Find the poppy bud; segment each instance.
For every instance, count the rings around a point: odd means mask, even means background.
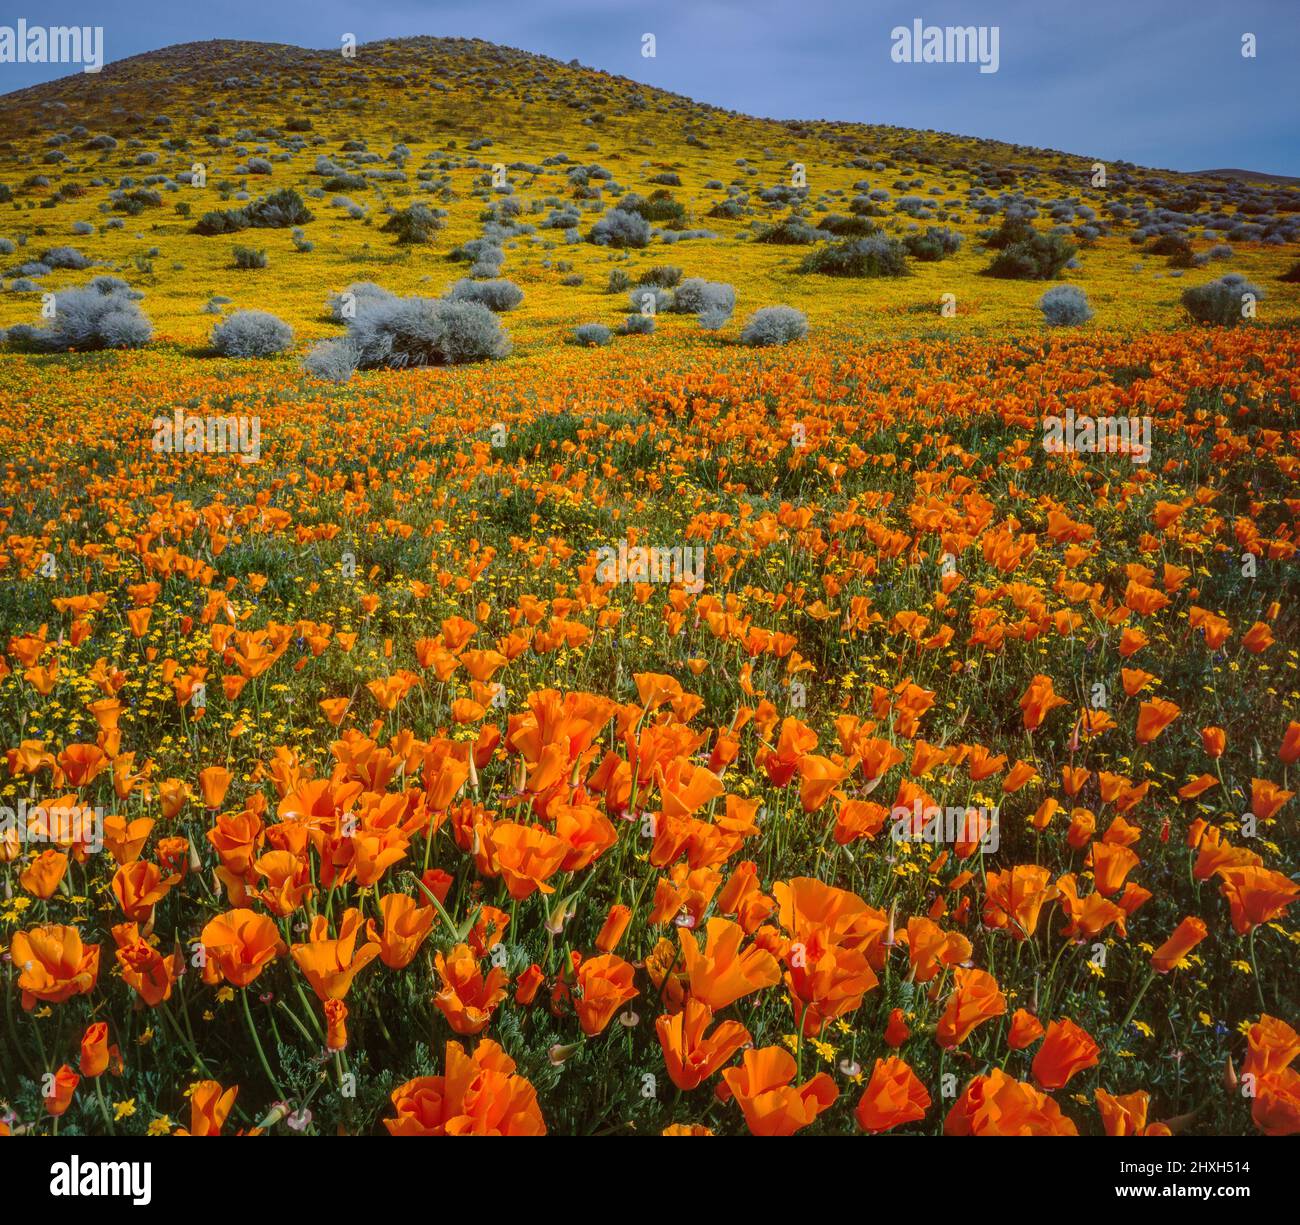
[[[103,1022],[96,1022],[88,1027],[82,1039],[79,1065],[82,1075],[91,1078],[99,1077],[107,1068],[109,1062],[108,1025]]]

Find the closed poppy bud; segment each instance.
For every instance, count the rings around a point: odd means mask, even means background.
[[[1025,1009],[1021,1008],[1016,1010],[1012,1017],[1007,1038],[1008,1046],[1013,1050],[1022,1050],[1036,1042],[1044,1034],[1044,1028],[1038,1018]]]
[[[906,1023],[903,1010],[899,1008],[893,1008],[890,1013],[884,1035],[884,1039],[887,1045],[896,1049],[902,1046],[912,1034]]]
[[[621,941],[630,920],[631,912],[628,907],[620,904],[614,904],[610,908],[602,928],[595,941],[596,947],[603,952],[608,953],[613,952]]]
[[[1095,816],[1089,809],[1077,808],[1073,810],[1071,822],[1067,832],[1067,841],[1074,850],[1082,850],[1092,838],[1095,831]]]
[[[230,771],[220,766],[209,766],[199,773],[199,784],[206,808],[214,810],[220,808],[233,777]]]
[[[345,1001],[341,999],[327,999],[324,1004],[324,1011],[327,1025],[326,1042],[327,1049],[332,1052],[341,1052],[347,1048],[347,1035],[346,1024],[348,1012]]]
[[[1124,1095],[1114,1096],[1099,1088],[1095,1091],[1094,1098],[1099,1110],[1106,1135],[1110,1137],[1119,1137],[1151,1134],[1146,1123],[1150,1100],[1148,1092],[1140,1091]]]
[[[1225,750],[1226,742],[1226,733],[1221,727],[1209,726],[1201,729],[1201,739],[1205,751],[1211,758],[1218,759]]]
[[[170,874],[185,876],[190,866],[190,845],[187,839],[183,837],[160,838],[156,848],[156,854],[159,864]]]
[[[174,818],[184,806],[190,797],[189,786],[181,780],[175,779],[168,779],[158,784],[158,793],[160,806],[164,817],[168,819]]]
[[[518,978],[516,987],[515,998],[517,1003],[522,1006],[529,1006],[533,1001],[544,980],[544,974],[538,965],[534,963]]]
[[[1234,1096],[1237,1092],[1239,1085],[1239,1081],[1231,1055],[1229,1054],[1223,1071],[1222,1084],[1226,1093],[1230,1096]]]
[[[1190,916],[1183,919],[1173,933],[1152,956],[1152,967],[1158,973],[1166,973],[1175,968],[1179,961],[1207,936],[1206,924],[1199,917]]]
[[[79,1065],[82,1075],[91,1078],[99,1077],[107,1068],[110,1056],[108,1041],[108,1025],[104,1022],[98,1022],[90,1025],[85,1032],[81,1045],[81,1053]]]
[[[54,1074],[47,1074],[43,1089],[44,1102],[47,1113],[55,1118],[64,1114],[71,1104],[74,1093],[80,1081],[80,1076],[65,1064]]]
[[[631,965],[612,954],[604,954],[583,962],[576,973],[579,996],[575,1006],[582,1029],[590,1037],[603,1031],[618,1008],[639,993],[633,985],[634,972]]]

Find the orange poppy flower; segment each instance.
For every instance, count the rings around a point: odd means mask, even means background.
[[[47,1113],[56,1118],[64,1114],[70,1106],[76,1089],[82,1078],[71,1068],[64,1063],[47,1083],[47,1087],[43,1093],[44,1106]]]
[[[62,1003],[73,996],[91,992],[98,977],[100,945],[83,945],[79,931],[73,926],[48,925],[14,933],[10,950],[11,961],[19,968],[18,984],[23,1010],[31,1011],[37,999],[49,1004]]]
[[[1235,866],[1216,869],[1221,881],[1221,891],[1229,902],[1234,930],[1239,934],[1247,934],[1255,927],[1283,914],[1300,894],[1300,886],[1283,874],[1258,866]]]
[[[236,908],[209,921],[199,936],[209,965],[234,987],[245,987],[255,980],[268,963],[287,951],[274,922],[268,917],[243,908]]]
[[[941,1047],[950,1048],[959,1045],[977,1026],[1005,1013],[1007,1009],[1006,999],[993,976],[983,970],[958,967],[954,971],[955,984],[936,1029],[936,1040]]]
[[[346,1024],[348,1013],[347,1006],[344,1000],[331,998],[324,1001],[323,1007],[326,1020],[326,1049],[332,1052],[341,1052],[347,1048],[347,1035]]]
[[[459,944],[446,955],[439,951],[435,958],[435,968],[444,986],[434,997],[434,1002],[456,1034],[471,1035],[482,1031],[488,1024],[494,1011],[506,994],[509,978],[503,969],[495,966],[484,976],[478,960],[467,944]]]
[[[1008,1031],[1007,1042],[1011,1050],[1022,1050],[1036,1042],[1044,1033],[1044,1027],[1038,1018],[1023,1008],[1018,1008],[1012,1016]]]
[[[138,993],[147,1007],[153,1007],[170,998],[173,986],[183,968],[182,955],[178,953],[166,958],[152,945],[143,939],[135,922],[113,926],[112,933],[117,948],[115,955],[120,974],[124,982]]]
[[[878,980],[862,948],[838,943],[831,929],[823,928],[803,931],[800,939],[791,942],[785,954],[788,969],[783,979],[791,992],[796,1024],[810,1037],[819,1035],[825,1022],[857,1009],[864,995],[876,987]]]
[[[877,1059],[870,1078],[854,1112],[857,1123],[865,1132],[880,1133],[910,1122],[918,1121],[924,1117],[931,1103],[930,1095],[907,1063],[897,1056]]]
[[[615,903],[611,906],[603,925],[595,941],[595,946],[603,952],[611,952],[616,949],[622,938],[630,921],[631,911],[627,906]]]
[[[82,1039],[79,1066],[81,1074],[88,1078],[96,1078],[108,1068],[110,1057],[107,1022],[96,1022],[87,1027]]]
[[[1050,1091],[1062,1088],[1076,1073],[1098,1064],[1100,1048],[1087,1032],[1067,1018],[1052,1022],[1048,1025],[1044,1039],[1035,1056],[1032,1065],[1033,1078],[1039,1086]]]
[[[591,1037],[604,1031],[618,1007],[640,993],[633,984],[634,971],[631,965],[613,953],[608,953],[589,959],[583,960],[577,971],[578,996],[574,1006],[584,1033]]]
[[[727,1089],[740,1105],[750,1133],[756,1136],[788,1136],[810,1124],[835,1101],[838,1095],[833,1080],[824,1073],[819,1073],[800,1087],[792,1084],[797,1071],[795,1059],[788,1051],[776,1046],[745,1050],[741,1067],[726,1069],[722,1074]]]
[[[1201,729],[1200,735],[1205,752],[1212,758],[1216,759],[1222,756],[1226,746],[1226,733],[1223,728],[1215,726],[1208,726]]]
[[[206,807],[214,811],[220,808],[233,777],[232,773],[223,766],[210,766],[199,772],[199,786]]]
[[[1068,704],[1068,700],[1056,694],[1051,677],[1038,673],[1032,679],[1025,692],[1018,701],[1022,711],[1023,723],[1026,730],[1033,731],[1039,728],[1048,714],[1057,707]]]
[[[182,878],[176,874],[164,878],[161,869],[154,863],[142,859],[119,867],[113,878],[111,887],[126,918],[134,922],[143,922],[147,920],[153,908]]]
[[[1136,732],[1136,741],[1140,746],[1153,742],[1179,715],[1182,710],[1173,702],[1158,698],[1142,702],[1139,708]]]
[[[906,1022],[905,1015],[901,1008],[895,1007],[890,1012],[884,1035],[884,1041],[891,1047],[896,1049],[902,1046],[911,1036],[911,1032]]]
[[[1004,928],[1017,940],[1023,940],[1033,935],[1036,930],[1043,904],[1055,896],[1056,890],[1050,883],[1051,873],[1047,868],[1035,865],[1018,865],[999,872],[986,872],[984,922],[990,926]]]
[[[1207,936],[1207,927],[1203,920],[1195,916],[1185,917],[1172,934],[1152,955],[1152,967],[1158,973],[1166,973],[1175,968],[1181,960]]]
[[[487,838],[511,898],[517,901],[525,899],[538,890],[549,895],[555,888],[545,882],[556,872],[572,849],[568,843],[539,827],[503,821],[495,824]]]
[[[176,1136],[208,1137],[219,1136],[239,1092],[238,1085],[223,1091],[222,1086],[216,1080],[204,1080],[191,1087],[190,1104],[191,1119],[189,1130],[177,1129]]]
[[[25,891],[42,900],[47,900],[55,893],[64,877],[69,863],[69,855],[60,851],[49,849],[36,856],[19,877],[19,884]]]
[[[1253,1076],[1258,1084],[1286,1068],[1300,1055],[1300,1037],[1292,1026],[1280,1019],[1263,1013],[1258,1021],[1249,1026],[1247,1033],[1247,1053],[1242,1066],[1242,1076]]]
[[[692,996],[717,1011],[751,993],[774,985],[780,981],[781,973],[776,959],[764,950],[752,945],[742,953],[739,949],[745,934],[739,925],[726,919],[714,918],[707,921],[705,949],[701,952],[695,934],[683,928],[678,929],[682,963],[689,981]]]
[[[390,1095],[397,1117],[382,1120],[392,1136],[542,1136],[547,1130],[537,1100],[536,1090],[523,1076],[515,1074],[515,1063],[496,1042],[484,1039],[470,1056],[457,1041],[446,1043],[445,1075],[417,1078],[402,1085]]]
[[[1148,1132],[1147,1120],[1151,1095],[1144,1090],[1122,1095],[1112,1095],[1099,1088],[1094,1091],[1094,1099],[1100,1113],[1105,1134],[1109,1137],[1142,1136]]]
[[[1077,1129],[1049,1096],[1027,1083],[1018,1081],[1000,1069],[994,1067],[987,1075],[975,1077],[949,1112],[944,1124],[944,1135],[951,1136],[1077,1135]]]
[[[720,1022],[709,1036],[704,1035],[713,1018],[713,1012],[699,1000],[692,998],[686,1001],[685,1007],[674,1015],[660,1016],[656,1022],[656,1029],[669,1075],[675,1085],[683,1091],[693,1090],[727,1063],[740,1048],[752,1041],[749,1031],[739,1022],[732,1020]]]
[[[361,911],[349,907],[340,918],[337,938],[329,938],[328,919],[323,915],[316,915],[312,921],[307,942],[293,945],[288,951],[308,980],[320,1000],[343,999],[350,989],[354,976],[380,954],[380,944],[368,941],[358,948],[356,944],[361,927]]]
[[[378,944],[382,961],[391,969],[400,970],[409,965],[432,929],[437,916],[432,905],[420,907],[412,896],[390,892],[377,900],[383,923],[382,935],[376,931],[374,919],[368,920],[367,933],[370,941]]]
[[[1250,810],[1262,821],[1269,821],[1279,809],[1294,796],[1295,792],[1286,790],[1267,780],[1253,778],[1251,786],[1251,803]]]

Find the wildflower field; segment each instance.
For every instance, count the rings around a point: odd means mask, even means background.
[[[1297,776],[1300,759],[1300,293],[1300,190],[1118,168],[1092,187],[1091,160],[899,129],[754,121],[573,66],[459,40],[411,40],[335,54],[196,43],[0,98],[0,236],[7,236],[0,385],[0,1134],[1290,1135],[1300,1131]],[[844,256],[907,259],[904,274],[822,275],[800,263],[836,230],[786,243],[826,215],[858,218]],[[1200,320],[1182,292],[1208,280],[1212,230],[1233,231],[1227,292],[1251,299],[1244,317]],[[1044,277],[985,275],[1000,248],[1037,252],[1060,217],[1074,262]],[[257,351],[212,352],[239,310],[272,313],[291,337]],[[1135,423],[1120,446],[1044,446],[1045,421]],[[56,344],[80,292],[113,304],[91,343]],[[1044,281],[1077,287],[1093,317],[1052,327]],[[610,184],[663,205],[640,246]],[[252,202],[284,188],[310,216],[262,226]],[[328,177],[351,178],[352,210],[311,194]],[[269,264],[231,267],[233,239],[262,247]],[[400,330],[398,298],[424,313],[418,345]],[[483,351],[455,360],[453,329],[472,324]],[[215,449],[212,420],[253,424]]]

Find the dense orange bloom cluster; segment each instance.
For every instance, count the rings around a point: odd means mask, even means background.
[[[119,410],[178,374],[167,357],[108,367],[93,390],[52,366],[11,371],[80,414],[83,484],[0,423],[24,469],[0,494],[0,586],[23,595],[0,604],[0,706],[7,714],[2,801],[30,818],[0,834],[1,921],[22,1117],[136,1126],[99,1102],[103,1084],[176,1083],[155,1115],[189,1117],[189,1134],[310,1127],[411,1135],[526,1135],[582,1130],[1157,1135],[1189,1124],[1289,1135],[1300,1130],[1294,983],[1295,769],[1300,753],[1295,654],[1299,441],[1280,416],[1295,400],[1296,335],[1286,332],[1123,337],[881,350],[844,340],[781,361],[681,349],[671,370],[561,353],[503,369],[377,376],[341,398],[274,397],[262,374],[224,377],[219,392],[263,413],[268,463],[222,467],[217,457],[156,455]],[[1039,410],[1116,411],[1140,392],[1159,440],[1151,466],[1037,450]],[[704,583],[611,583],[598,574],[597,549],[619,541],[706,549]],[[1157,1032],[1191,1050],[1177,1102],[1153,1075]],[[212,376],[183,367],[185,397],[217,395]],[[509,446],[484,441],[501,420]]]

